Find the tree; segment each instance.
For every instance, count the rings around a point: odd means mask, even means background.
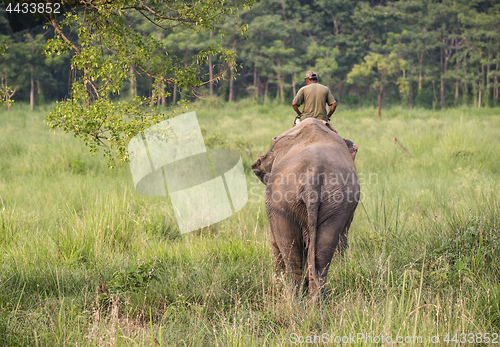
[[[440,73],[440,104],[443,109],[445,106],[445,89],[446,81],[450,74],[448,73],[449,65],[453,60],[453,56],[458,50],[462,49],[464,43],[463,32],[463,25],[459,19],[459,13],[464,12],[469,5],[467,1],[444,0],[441,2],[432,2],[429,6],[429,15],[431,19],[431,30],[435,33],[437,42],[436,60],[439,59]]]
[[[400,72],[405,69],[406,63],[403,59],[399,58],[395,52],[393,52],[388,55],[383,55],[376,53],[369,53],[364,59],[365,61],[361,64],[356,64],[348,75],[347,83],[354,83],[357,81],[366,85],[371,85],[373,89],[377,92],[378,110],[378,118],[381,119],[381,103],[383,91],[385,86],[390,83],[396,84],[401,92],[405,91],[408,87],[407,81],[401,76]]]
[[[308,52],[314,62],[314,68],[320,75],[321,83],[327,85],[331,90],[335,80],[335,73],[338,68],[338,64],[336,58],[339,53],[338,49],[324,46],[320,45],[316,45],[312,44],[309,49]]]
[[[286,48],[282,40],[276,40],[269,48],[265,47],[262,48],[262,53],[270,59],[273,63],[272,68],[275,74],[275,78],[274,82],[278,83],[279,90],[280,102],[283,103],[284,101],[284,92],[285,76],[287,72],[286,65],[285,65],[288,58],[290,58],[293,52],[293,48]]]
[[[26,42],[23,46],[23,57],[25,57],[24,63],[28,65],[29,76],[30,94],[29,101],[30,99],[30,109],[33,110],[35,101],[35,80],[39,80],[43,75],[46,70],[41,67],[45,65],[42,53],[45,42],[46,44],[46,40],[43,36],[47,33],[35,35],[29,32],[24,35],[24,37]]]
[[[5,54],[5,52],[8,47],[7,38],[3,37],[0,37],[0,57]],[[0,104],[4,104],[5,102],[6,95],[6,91],[4,90],[0,86]]]
[[[403,77],[407,79],[408,83],[408,103],[411,108],[414,104],[414,82],[417,82],[418,90],[419,94],[423,87],[424,73],[431,76],[431,72],[424,63],[424,58],[427,58],[429,51],[434,50],[436,46],[436,41],[433,32],[429,31],[430,23],[430,19],[427,15],[428,11],[428,1],[424,0],[414,0],[395,3],[394,8],[400,18],[398,31],[388,33],[387,43],[385,49],[390,52],[397,52],[399,56],[407,62],[407,67],[408,71],[403,71]]]
[[[15,93],[17,88],[12,86],[12,81],[15,77],[16,71],[12,71],[12,69],[17,69],[18,66],[17,61],[12,55],[10,50],[8,50],[14,43],[10,37],[6,35],[0,35],[0,105],[6,105],[8,110],[13,102],[12,97]],[[6,26],[7,20],[2,16],[0,16],[0,29]]]
[[[3,41],[2,55],[0,55],[0,87],[2,99],[2,103],[6,105],[8,111],[14,102],[13,97],[19,89],[21,76],[23,76],[22,72],[23,68],[19,61],[22,60],[22,45],[8,38],[4,38]]]
[[[151,107],[151,97],[135,97],[131,100],[114,101],[112,96],[120,93],[124,82],[130,78],[130,67],[154,80],[154,96],[164,95],[165,84],[176,85],[181,88],[194,88],[208,82],[199,65],[206,63],[210,56],[219,55],[222,63],[230,68],[234,63],[234,53],[220,46],[207,45],[190,56],[188,61],[170,54],[170,49],[154,35],[145,36],[133,29],[132,15],[140,15],[161,30],[172,30],[186,28],[196,32],[214,30],[216,25],[236,10],[252,5],[252,0],[234,0],[229,3],[214,0],[168,1],[153,0],[148,2],[127,0],[108,2],[92,0],[86,2],[74,1],[63,1],[73,8],[60,23],[50,14],[50,24],[55,30],[55,38],[49,41],[46,48],[48,54],[58,54],[70,51],[74,54],[71,60],[72,67],[77,73],[71,88],[71,98],[59,104],[47,119],[52,128],[60,128],[84,140],[93,154],[103,147],[111,165],[114,157],[122,161],[127,160],[126,144],[130,138],[147,127],[168,117],[163,111]],[[71,40],[65,30],[75,30],[78,34],[78,40]]]
[[[499,4],[494,7],[482,6],[480,1],[474,0],[472,5],[467,10],[459,14],[460,21],[464,24],[465,52],[462,56],[462,62],[472,68],[470,75],[478,78],[472,81],[474,92],[474,99],[478,107],[481,107],[481,100],[487,105],[491,99],[491,86],[493,83],[493,97],[495,97],[495,77],[498,78],[498,56],[500,49],[500,45],[497,38],[500,32],[498,26],[500,23],[498,16],[500,8]]]
[[[308,18],[309,21],[317,16],[324,18],[324,20],[308,24],[314,31],[314,38],[321,52],[323,60],[317,62],[318,67],[314,67],[320,75],[321,81],[325,82],[329,85],[337,100],[340,104],[343,96],[344,86],[349,72],[355,64],[360,62],[362,57],[366,55],[368,51],[368,47],[367,42],[360,32],[361,30],[358,22],[355,18],[354,12],[359,10],[362,1],[358,0],[347,1],[341,0],[315,0],[313,8],[317,14]],[[328,69],[323,71],[326,62]]]

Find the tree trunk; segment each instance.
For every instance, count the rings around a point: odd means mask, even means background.
[[[383,85],[381,85],[377,96],[378,104],[378,119],[381,120],[381,102],[383,90]]]
[[[444,71],[443,52],[443,48],[441,48],[440,51],[440,82],[441,80],[440,87],[440,102],[441,108],[444,108]]]
[[[459,82],[457,79],[456,83],[455,94],[455,105],[456,107],[459,97]]]
[[[229,90],[229,102],[233,102],[234,100],[234,69],[232,66],[230,69],[230,73]]]
[[[161,96],[157,91],[156,100],[156,105],[159,106],[160,106],[161,102]],[[155,85],[155,90],[161,89],[160,88],[160,83],[157,81]]]
[[[481,96],[483,90],[487,90],[485,88],[485,71],[484,64],[482,64],[481,67],[481,82],[479,86],[479,109],[481,106]]]
[[[132,98],[136,96],[137,95],[137,91],[136,80],[134,70],[132,65],[130,65],[129,73],[130,77],[130,84],[131,82],[130,91],[130,95]]]
[[[165,84],[162,85],[162,90],[161,103],[162,107],[165,107],[166,105],[165,88]]]
[[[34,90],[35,88],[33,74],[33,64],[30,64],[30,110],[34,111]]]
[[[268,88],[269,83],[267,79],[266,82],[265,86],[264,99],[264,103],[266,103],[267,102]]]
[[[213,89],[214,85],[213,76],[212,56],[210,55],[208,60],[209,64],[209,77],[210,81],[209,86],[209,94],[211,98],[213,95]]]
[[[253,82],[254,88],[254,98],[257,99],[259,94],[259,89],[258,76],[256,64],[254,64]]]
[[[465,65],[464,66],[464,81],[462,89],[463,89],[463,105],[466,106],[467,102],[468,87],[467,82],[467,73]]]
[[[438,102],[437,96],[436,93],[435,82],[436,81],[432,80],[433,89],[434,101],[436,105]]]
[[[414,104],[414,98],[413,81],[413,77],[412,70],[410,70],[410,74],[409,89],[409,107],[412,108]]]
[[[177,99],[177,86],[178,85],[174,84],[173,96],[173,100],[172,104],[175,105],[176,105]]]
[[[152,82],[150,82],[150,105],[153,106],[155,105],[156,101],[155,87],[153,86],[154,80],[154,78]]]
[[[253,83],[254,99],[258,99],[257,98],[258,93],[256,92],[257,86],[257,69],[255,64],[254,62],[253,75]]]
[[[333,15],[333,14],[331,15],[332,19],[334,25],[333,30],[334,35],[337,36],[339,35],[339,29],[338,20],[335,19]]]
[[[440,102],[441,108],[443,108],[445,107],[444,90],[444,76],[445,75],[441,74],[440,92]]]
[[[7,80],[5,77],[5,86],[4,88],[6,92],[5,96],[7,105],[7,111],[11,110],[10,109],[10,101],[14,95],[17,89],[17,87],[13,89],[12,93],[9,93],[8,91]]]
[[[441,104],[441,108],[445,108],[445,88],[444,77],[446,74],[448,66],[448,64],[452,54],[452,49],[444,49],[444,47],[441,51],[441,62],[442,66],[441,79],[441,88],[440,92]],[[452,39],[451,44],[452,47],[454,45],[455,39]],[[443,57],[443,50],[446,55]],[[444,57],[444,65],[443,63],[443,59]],[[445,43],[444,41],[443,39],[443,43]]]
[[[284,103],[284,79],[281,73],[282,72],[278,73],[278,78],[280,97],[280,102],[283,103]],[[281,71],[281,61],[279,58],[277,63],[278,69],[280,71]]]
[[[280,88],[280,102],[283,103],[284,103],[284,79],[281,75]]]
[[[476,91],[477,93],[475,81],[472,81],[473,90],[474,102],[474,108],[477,108],[477,99],[476,94],[477,96]]]
[[[293,93],[293,97],[295,97],[296,93],[296,72],[293,72],[292,77],[292,85]]]
[[[485,99],[485,103],[487,107],[490,103],[491,95],[490,74],[490,65],[487,65],[486,78],[486,82]],[[488,61],[490,61],[490,56],[489,54]]]
[[[419,73],[418,88],[419,92],[422,88],[422,71],[423,57],[423,53],[419,53],[421,54],[417,54],[417,56],[419,63]]]
[[[285,13],[285,4],[284,0],[281,0],[282,10],[282,15],[285,23],[287,23],[287,19]]]
[[[494,106],[496,106],[499,95],[498,80],[499,64],[497,61],[496,66],[496,72],[494,78]]]

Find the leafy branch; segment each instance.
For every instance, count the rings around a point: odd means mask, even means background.
[[[68,51],[73,53],[71,60],[73,75],[70,98],[58,104],[47,118],[49,125],[71,133],[85,142],[93,153],[103,150],[110,166],[114,166],[116,161],[127,161],[126,145],[131,138],[144,129],[175,114],[173,109],[152,108],[159,95],[166,97],[171,96],[166,87],[192,90],[212,81],[220,81],[226,72],[235,65],[235,52],[218,45],[207,43],[190,57],[177,57],[161,39],[161,35],[145,35],[137,26],[133,19],[139,15],[145,17],[160,30],[173,30],[177,25],[196,32],[212,29],[233,11],[252,5],[252,0],[233,1],[230,6],[225,2],[210,0],[184,1],[135,1],[127,0],[113,1],[81,0],[63,2],[72,8],[61,21],[57,21],[51,13],[49,23],[55,30],[55,37],[47,42],[44,52],[48,55],[59,55]],[[131,68],[140,75],[148,76],[154,81],[151,95],[147,97],[138,97],[123,101],[114,101],[121,91],[125,81],[131,80]],[[219,73],[209,78],[201,72],[201,65],[206,64],[211,56],[218,56],[221,66]],[[69,32],[77,33],[76,37]]]

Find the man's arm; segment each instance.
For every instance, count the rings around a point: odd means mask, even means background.
[[[295,112],[296,112],[298,116],[301,116],[302,113],[299,110],[298,105],[294,102],[292,102],[292,106]]]
[[[330,120],[331,117],[334,112],[335,112],[337,104],[335,103],[337,102],[333,102],[331,106],[330,111],[327,116],[328,119]]]

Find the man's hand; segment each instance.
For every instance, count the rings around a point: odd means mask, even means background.
[[[335,101],[334,103],[332,103],[330,110],[330,111],[327,116],[328,119],[330,120],[331,117],[334,112],[335,112],[337,104],[336,103]]]

